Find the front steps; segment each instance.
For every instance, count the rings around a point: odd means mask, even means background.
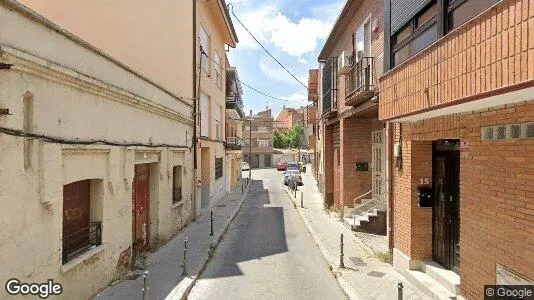
[[[370,210],[372,211],[365,212],[356,216],[344,217],[344,224],[352,230],[355,231],[376,234],[386,234],[386,211],[378,211],[375,209]]]
[[[404,270],[404,274],[407,280],[433,299],[447,300],[448,299],[458,299],[457,296],[459,292],[460,283],[460,279],[459,275],[450,270],[447,270],[437,263],[433,261],[420,261],[420,270]]]

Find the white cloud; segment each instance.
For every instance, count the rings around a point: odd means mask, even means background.
[[[301,103],[303,105],[307,104],[307,95],[300,93],[294,93],[289,96],[281,97],[280,98],[288,101],[289,102]]]
[[[301,57],[298,57],[297,60],[299,63],[306,64],[308,63],[306,59]]]
[[[268,77],[273,80],[280,82],[295,84],[300,86],[290,74],[279,66],[273,61],[269,58],[264,59],[259,59],[259,67],[262,72]],[[298,80],[305,85],[307,85],[308,77],[307,75],[299,76],[295,74]]]
[[[331,28],[331,22],[325,21],[319,18],[314,18],[304,17],[295,22],[290,19],[279,11],[275,6],[267,5],[256,10],[247,12],[241,16],[236,12],[242,21],[260,42],[274,45],[279,49],[295,57],[299,57],[304,54],[313,52],[317,45],[319,39],[326,38]],[[241,25],[237,23],[236,28],[240,40],[239,47],[248,48],[257,48],[259,47]]]

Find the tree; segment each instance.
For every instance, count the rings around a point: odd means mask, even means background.
[[[304,133],[304,128],[298,124],[293,126],[287,130],[282,132],[276,130],[273,135],[273,146],[276,148],[300,148],[301,144],[302,137]]]

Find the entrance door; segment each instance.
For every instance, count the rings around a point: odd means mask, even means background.
[[[447,268],[459,273],[460,266],[459,261],[459,171],[460,165],[459,144],[459,140],[445,140],[434,142],[433,159],[433,183],[434,195],[433,218],[433,259]]]
[[[385,176],[384,175],[385,170],[384,147],[383,143],[384,139],[384,130],[381,130],[372,132],[372,182],[373,198],[377,204],[382,202],[383,198],[384,191],[384,187],[383,185]]]
[[[150,184],[149,179],[149,164],[140,164],[135,166],[135,173],[132,188],[132,233],[133,247],[134,255],[148,250],[149,242],[149,202],[149,188]]]

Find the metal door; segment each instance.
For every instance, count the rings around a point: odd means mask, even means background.
[[[63,188],[63,243],[64,247],[63,252],[68,253],[83,248],[89,239],[90,207],[90,180],[84,180],[65,185]]]
[[[434,143],[433,166],[433,181],[434,195],[433,218],[433,259],[445,267],[459,273],[459,169],[460,165],[459,154],[459,142],[455,141],[439,141]]]
[[[383,143],[384,139],[384,130],[380,130],[372,132],[372,181],[373,199],[377,200],[376,202],[383,200],[384,188],[385,169],[385,161],[384,157],[385,152],[385,148]]]
[[[135,173],[132,188],[132,233],[133,247],[134,255],[148,250],[149,242],[149,206],[150,202],[149,195],[150,186],[149,177],[149,164],[141,164],[139,165],[135,165]]]

